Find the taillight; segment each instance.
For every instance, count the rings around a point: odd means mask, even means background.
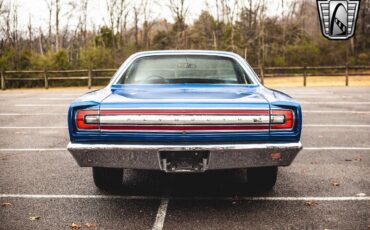
[[[271,130],[290,130],[293,128],[294,124],[294,114],[292,110],[284,109],[273,109],[271,112]]]
[[[248,111],[247,115],[240,115],[237,117],[229,111],[216,110],[211,113],[207,119],[202,116],[194,114],[202,114],[210,111],[189,111],[189,115],[183,111],[159,111],[145,110],[147,111],[125,110],[101,110],[80,110],[76,112],[76,128],[79,130],[100,130],[123,131],[212,131],[216,130],[233,131],[237,130],[250,131],[265,130],[280,131],[291,130],[294,126],[295,121],[293,110],[287,109],[272,109],[270,116],[270,125],[269,120],[268,109],[264,115],[261,111],[257,116],[253,112],[255,111]],[[227,114],[224,117],[218,114],[222,112]],[[246,122],[241,122],[243,118]],[[218,122],[225,122],[219,124]],[[206,116],[209,114],[203,114]]]
[[[97,110],[78,110],[76,114],[76,126],[78,130],[95,130],[99,129],[99,111]]]

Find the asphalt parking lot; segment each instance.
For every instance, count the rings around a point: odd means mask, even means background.
[[[0,229],[69,229],[73,223],[84,229],[92,228],[101,229],[370,229],[370,87],[342,87],[332,88],[318,87],[316,88],[290,88],[282,89],[302,103],[304,122],[302,137],[304,148],[290,167],[280,168],[277,183],[272,192],[256,193],[242,186],[240,176],[236,171],[220,172],[211,172],[199,175],[173,175],[156,172],[127,171],[124,180],[126,185],[125,190],[109,193],[100,191],[94,186],[90,168],[80,168],[66,149],[69,140],[66,127],[66,117],[68,102],[88,90],[12,90],[0,92]]]

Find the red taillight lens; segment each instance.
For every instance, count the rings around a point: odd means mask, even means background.
[[[293,128],[294,124],[294,114],[292,110],[272,110],[271,113],[271,129],[274,130],[289,130]]]
[[[93,118],[95,117],[99,117],[99,111],[97,110],[81,110],[76,112],[76,125],[77,129],[82,130],[94,130],[99,129],[99,122],[87,122],[87,118],[89,117]]]

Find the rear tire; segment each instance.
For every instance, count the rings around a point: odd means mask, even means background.
[[[247,171],[247,184],[253,189],[261,190],[264,191],[271,190],[275,184],[277,179],[277,177],[278,167],[260,167],[256,168],[248,168]]]
[[[122,185],[123,177],[123,169],[117,168],[111,168],[93,167],[92,172],[93,170],[93,176],[94,182],[96,186],[97,187],[103,190],[111,190],[116,189]]]

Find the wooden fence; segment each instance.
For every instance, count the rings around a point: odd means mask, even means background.
[[[1,71],[1,89],[5,91],[8,81],[30,81],[34,80],[43,81],[45,89],[49,89],[49,81],[66,80],[81,80],[86,81],[87,86],[90,90],[93,84],[93,80],[102,79],[109,80],[116,70],[117,69],[85,69],[81,70],[46,70],[42,71],[38,70],[8,71]],[[264,83],[265,78],[282,77],[303,77],[303,86],[307,86],[307,78],[311,77],[326,76],[341,76],[345,77],[345,85],[349,86],[349,76],[370,76],[370,66],[317,66],[315,67],[309,66],[303,67],[265,67],[253,68],[259,76],[262,83]],[[73,76],[66,76],[71,75]]]

